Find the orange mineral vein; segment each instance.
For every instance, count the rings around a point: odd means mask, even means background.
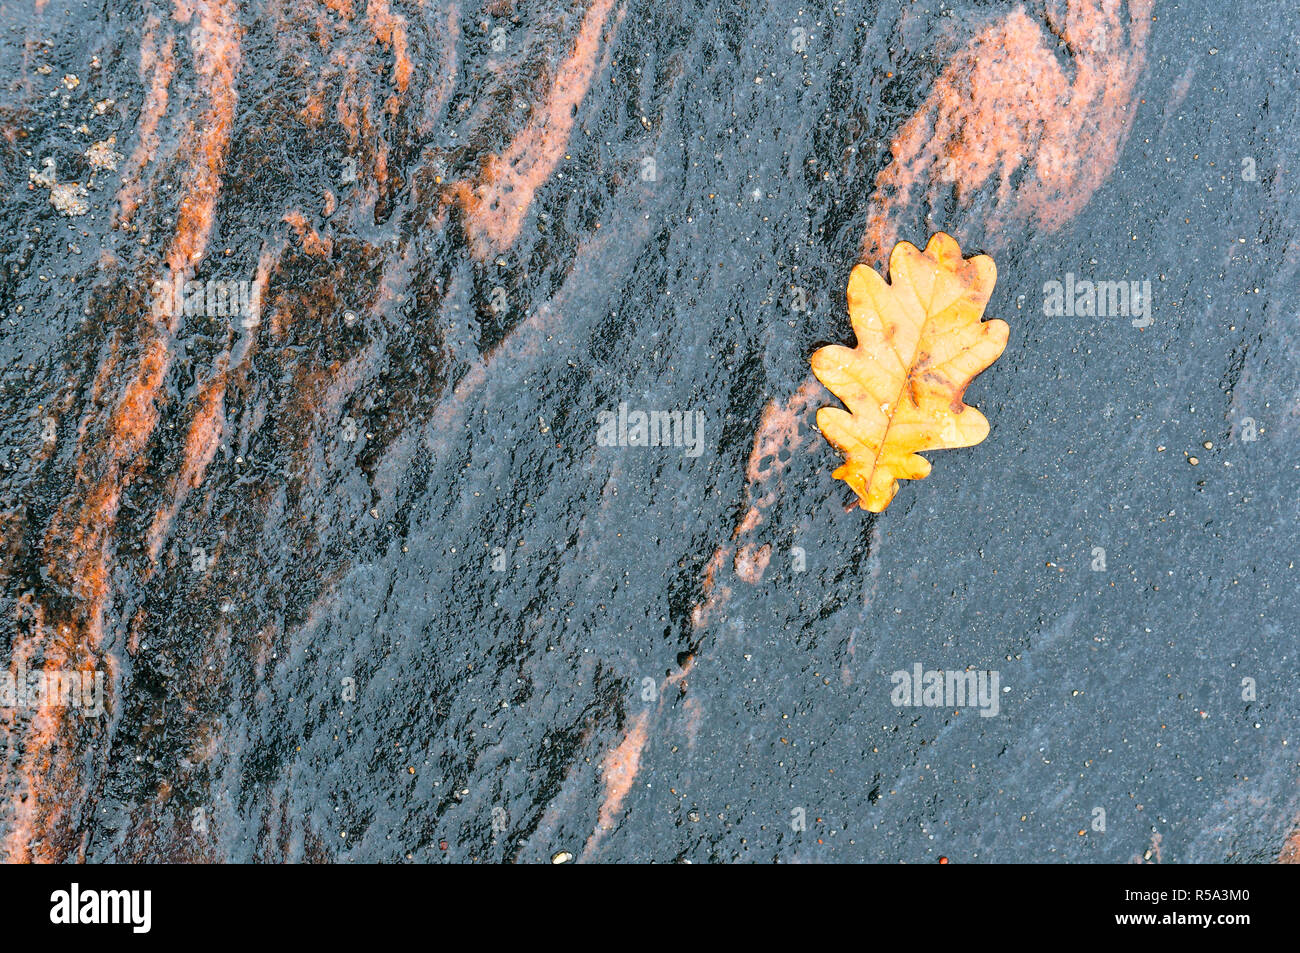
[[[525,127],[499,156],[489,156],[478,179],[457,182],[450,192],[466,212],[467,228],[474,249],[480,258],[512,246],[519,235],[534,196],[559,164],[576,121],[577,110],[599,71],[601,38],[615,0],[595,0],[585,13],[577,37],[567,58],[558,66],[551,89],[545,101]],[[616,30],[623,13],[622,8],[615,14],[612,29]]]
[[[50,579],[73,596],[70,607],[54,617],[43,607],[33,607],[31,636],[14,639],[15,659],[44,658],[44,669],[104,667],[111,693],[117,663],[105,643],[106,620],[112,609],[111,576],[115,549],[113,537],[122,491],[141,470],[139,455],[158,422],[158,401],[171,359],[171,346],[178,318],[156,316],[139,348],[140,358],[133,370],[108,363],[98,378],[107,381],[111,371],[128,375],[122,396],[110,411],[83,421],[75,489],[52,518],[45,540]],[[184,137],[187,164],[186,187],[164,259],[173,274],[189,274],[206,249],[221,189],[226,153],[234,125],[240,55],[240,26],[233,0],[174,0],[174,17],[197,35],[195,62],[199,91],[208,105]],[[36,712],[21,744],[21,756],[13,774],[0,774],[0,790],[10,797],[11,822],[0,847],[0,859],[11,861],[60,860],[73,846],[80,800],[70,796],[84,768],[72,736],[76,727],[62,718],[56,708]],[[159,67],[159,77],[145,100],[141,115],[143,152],[133,157],[129,172],[135,176],[154,153],[153,133],[166,100],[166,81],[174,71],[174,44],[170,36],[159,44],[148,23],[140,60]],[[129,217],[140,191],[130,180],[122,186],[120,214]],[[190,449],[205,452],[210,441],[200,438]]]

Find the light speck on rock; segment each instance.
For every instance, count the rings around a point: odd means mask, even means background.
[[[77,182],[54,184],[50,190],[50,201],[61,214],[71,217],[83,215],[87,213],[89,209],[88,204],[83,200],[88,194],[87,190]]]
[[[110,135],[109,139],[93,144],[85,153],[85,157],[95,171],[115,171],[124,157],[122,154],[113,150],[116,140],[116,135]]]

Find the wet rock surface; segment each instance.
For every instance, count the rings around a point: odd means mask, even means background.
[[[10,670],[103,672],[103,714],[49,706],[0,707],[0,855],[9,860],[704,861],[1275,861],[1298,814],[1296,534],[1300,495],[1296,162],[1299,58],[1290,3],[1115,2],[785,4],[174,0],[1,3],[0,456],[4,537],[0,645]],[[817,346],[853,342],[843,301],[849,268],[941,230],[996,260],[999,279],[986,314],[1011,324],[1008,350],[965,394],[993,425],[980,446],[930,455],[935,469],[877,516],[856,510],[812,415],[833,400],[809,374]],[[890,674],[916,667],[998,673],[997,706],[896,706]],[[622,406],[700,424],[669,447],[602,446],[598,422]],[[1087,314],[1083,282],[1150,282],[1128,313]],[[1076,292],[1068,313],[1052,313],[1050,282]]]

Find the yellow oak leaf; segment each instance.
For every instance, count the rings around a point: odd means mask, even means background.
[[[962,402],[967,385],[1003,353],[1010,327],[1002,320],[980,320],[997,278],[993,260],[984,254],[963,260],[959,244],[948,234],[936,233],[923,252],[908,242],[897,243],[890,256],[888,284],[875,270],[861,263],[852,269],[848,287],[848,307],[858,346],[820,348],[810,358],[814,375],[849,408],[821,407],[816,422],[827,439],[847,456],[845,462],[832,473],[856,491],[863,510],[883,512],[897,492],[899,479],[924,479],[932,466],[918,451],[972,446],[984,440],[990,428],[985,416]]]

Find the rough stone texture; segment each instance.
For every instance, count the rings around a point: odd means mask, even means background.
[[[547,860],[561,850],[587,861],[1273,861],[1300,813],[1296,545],[1300,473],[1297,53],[1292,0],[1249,0],[1230,16],[1208,0],[1052,0],[834,4],[595,1],[232,0],[0,2],[0,465],[3,469],[0,657],[25,667],[106,672],[106,715],[0,708],[0,856],[10,860]],[[816,346],[851,342],[843,295],[850,266],[941,229],[997,260],[999,280],[987,313],[1012,325],[1007,353],[966,392],[993,427],[979,447],[933,455],[934,472],[874,517],[855,510],[811,414],[831,400],[807,370]],[[1000,713],[893,706],[889,673],[914,666],[999,672]],[[620,406],[704,414],[702,450],[597,446],[597,414]],[[1044,284],[1076,279],[1151,282],[1153,318],[1045,316]],[[188,309],[184,281],[234,282]]]

